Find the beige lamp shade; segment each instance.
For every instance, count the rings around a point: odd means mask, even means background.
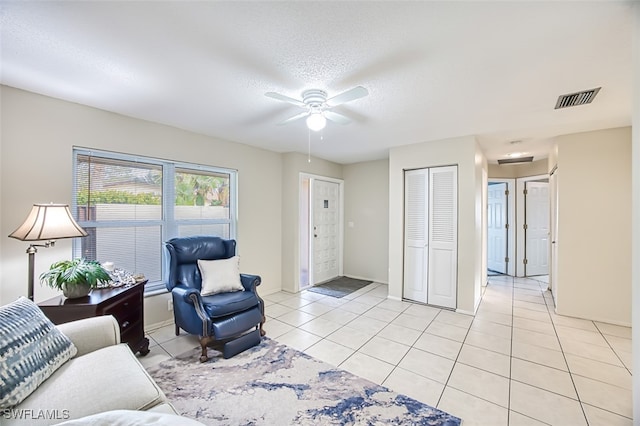
[[[8,236],[24,241],[52,240],[88,236],[87,232],[78,225],[73,218],[67,204],[50,204],[34,204],[28,216],[22,225]]]

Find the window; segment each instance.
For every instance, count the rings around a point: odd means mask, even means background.
[[[144,274],[148,279],[147,292],[163,289],[165,277],[162,242],[174,237],[197,235],[212,235],[224,238],[236,238],[236,184],[237,172],[233,170],[120,154],[82,149],[74,149],[74,179],[73,210],[76,220],[89,233],[88,237],[75,239],[73,246],[74,257],[84,257],[102,262],[111,261],[118,267],[131,272]]]

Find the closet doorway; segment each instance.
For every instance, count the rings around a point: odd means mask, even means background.
[[[515,179],[489,178],[487,194],[487,263],[488,275],[515,275],[515,188]]]
[[[410,300],[453,309],[457,308],[457,252],[458,204],[457,166],[442,166],[405,171],[405,215],[404,276],[403,297]]]
[[[550,234],[551,214],[549,182],[549,175],[538,175],[516,179],[517,226],[516,233],[516,254],[517,258],[516,271],[516,276],[521,277],[548,275],[550,262]]]
[[[549,183],[547,179],[537,181],[531,181],[525,182],[525,192],[524,196],[525,204],[525,223],[524,227],[525,235],[525,255],[524,264],[525,276],[549,275],[550,243],[550,204]]]

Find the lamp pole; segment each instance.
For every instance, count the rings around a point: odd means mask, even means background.
[[[30,245],[26,251],[29,257],[28,262],[28,298],[33,301],[34,299],[34,284],[35,262],[35,253],[37,253],[37,249],[34,245]]]
[[[34,299],[34,286],[35,264],[35,255],[37,252],[37,247],[43,247],[47,248],[55,246],[55,241],[51,240],[46,242],[45,244],[31,244],[26,251],[28,255],[28,298],[33,301]]]

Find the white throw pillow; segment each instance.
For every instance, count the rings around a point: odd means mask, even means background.
[[[219,293],[241,291],[245,290],[240,281],[239,262],[239,256],[235,256],[231,258],[219,260],[197,260],[202,278],[202,282],[201,295],[205,296]]]

